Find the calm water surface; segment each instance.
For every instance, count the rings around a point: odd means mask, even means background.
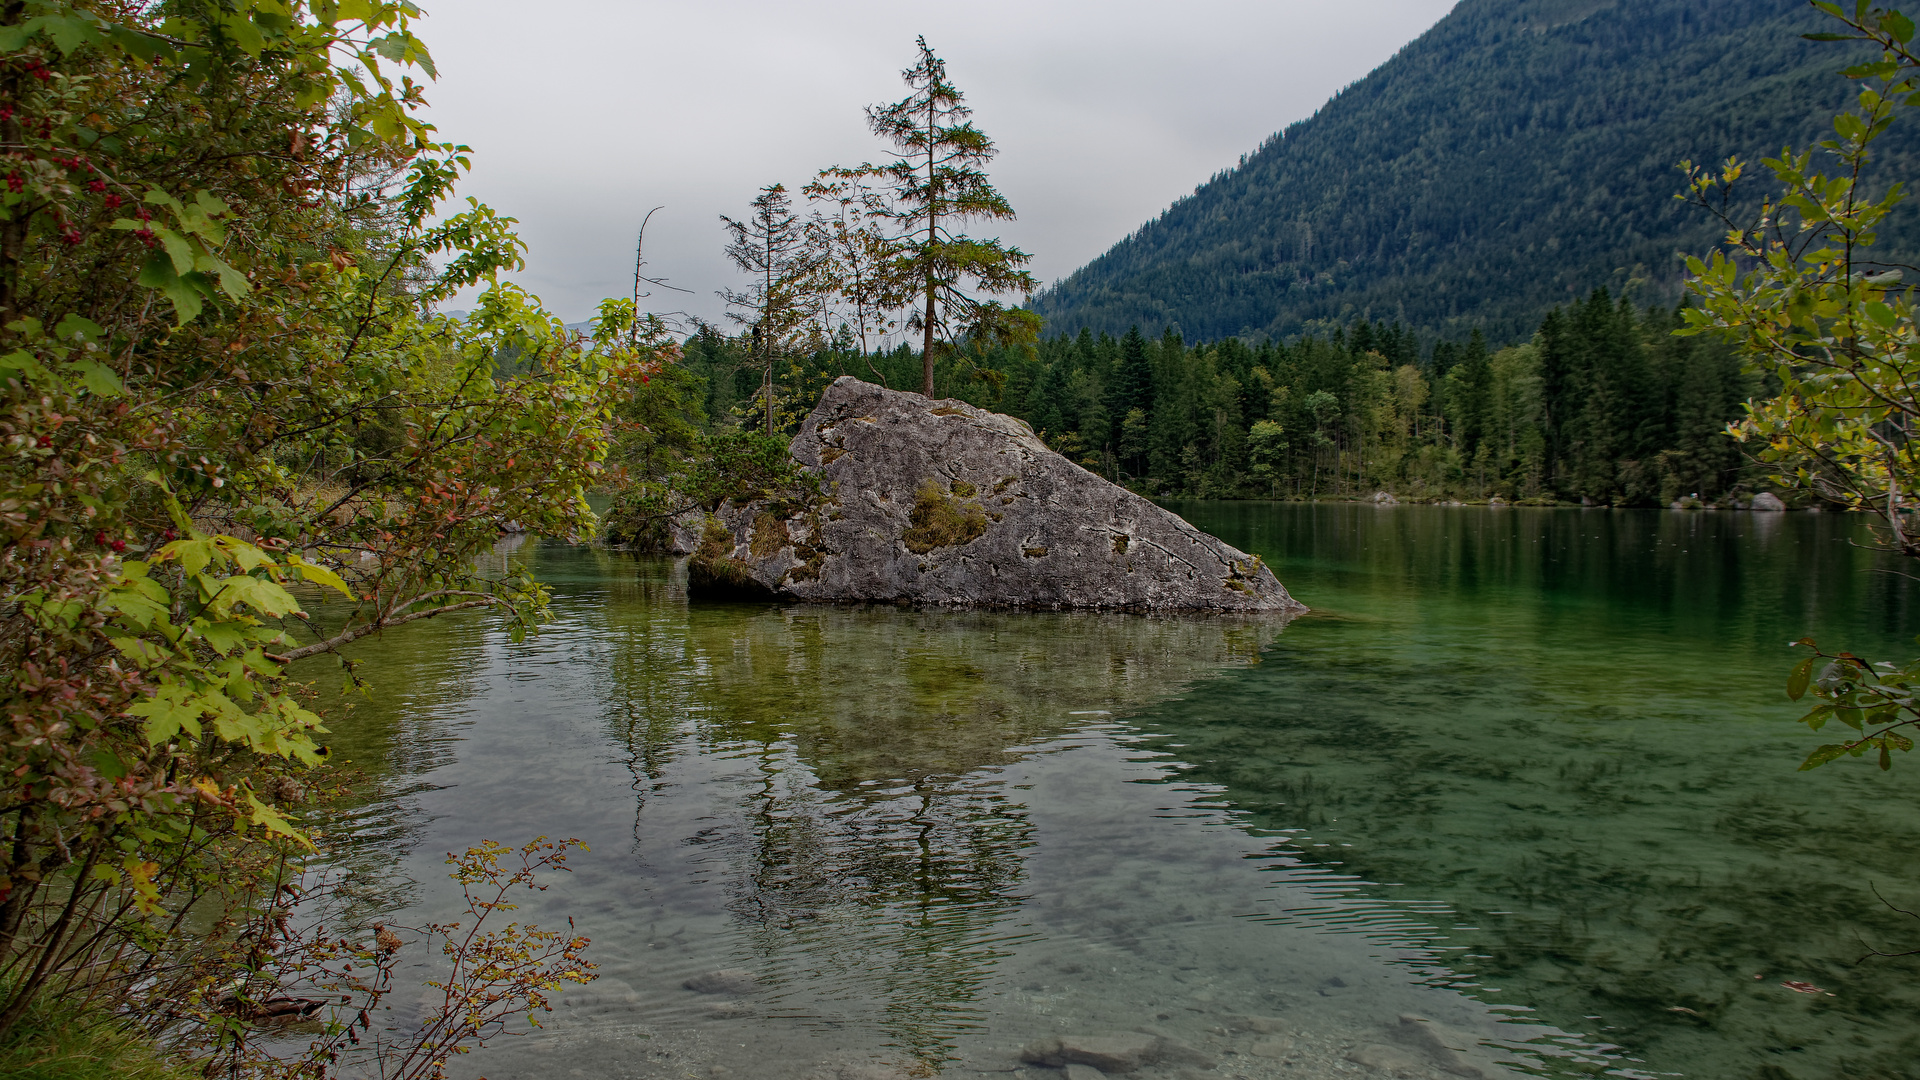
[[[1920,1078],[1920,962],[1860,957],[1920,947],[1920,926],[1874,897],[1920,909],[1920,760],[1885,773],[1851,760],[1805,775],[1794,767],[1813,743],[1781,693],[1790,639],[1807,633],[1872,657],[1903,654],[1920,624],[1911,581],[1876,570],[1858,523],[1838,516],[1198,503],[1173,508],[1231,543],[1262,555],[1313,614],[1288,623],[1233,620],[690,604],[672,562],[548,545],[508,552],[555,586],[557,623],[519,646],[478,620],[409,626],[365,654],[374,696],[333,714],[337,750],[374,774],[379,794],[334,824],[359,911],[419,920],[450,914],[444,854],[481,840],[577,835],[594,848],[523,915],[590,934],[603,979],[567,993],[545,1029],[461,1061],[465,1075],[873,1080],[900,1075],[1003,1078],[1022,1069],[1019,1048],[1044,1036],[1149,1030],[1186,1047],[1137,1075],[1168,1080],[1385,1075],[1584,1075],[1801,1078]],[[700,995],[681,984],[716,968],[751,971],[755,990]],[[1466,1058],[1437,1052],[1427,1017]]]

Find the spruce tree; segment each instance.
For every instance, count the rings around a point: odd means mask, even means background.
[[[980,169],[998,153],[989,138],[967,119],[972,113],[948,78],[945,64],[920,36],[918,61],[901,74],[913,92],[899,103],[868,108],[869,127],[901,156],[889,164],[861,169],[891,180],[891,202],[877,207],[874,213],[894,226],[899,276],[911,282],[917,298],[907,325],[922,334],[923,395],[934,395],[933,373],[937,347],[961,336],[998,344],[1031,342],[1038,334],[1039,316],[974,295],[1032,294],[1038,283],[1024,268],[1031,256],[996,239],[975,239],[955,230],[957,225],[972,220],[1012,220],[1015,212]]]
[[[1030,424],[1050,446],[1058,446],[1068,430],[1066,410],[1066,386],[1067,376],[1064,360],[1058,360],[1044,368],[1030,398],[1028,407]]]
[[[1539,364],[1545,445],[1543,466],[1546,482],[1556,490],[1568,490],[1571,484],[1568,462],[1571,444],[1578,427],[1581,355],[1573,320],[1556,307],[1545,318],[1538,333],[1540,356]]]
[[[1153,405],[1152,369],[1147,356],[1147,344],[1136,323],[1120,342],[1119,362],[1115,374],[1112,413],[1123,417],[1133,409],[1151,412]]]
[[[1461,359],[1445,380],[1446,414],[1463,462],[1471,461],[1486,433],[1487,418],[1491,404],[1493,377],[1488,350],[1483,336],[1477,328],[1461,355]]]

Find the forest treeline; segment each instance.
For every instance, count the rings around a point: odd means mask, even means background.
[[[1360,320],[1329,335],[1251,344],[1233,338],[1189,345],[1173,332],[1054,336],[1029,349],[1001,349],[939,366],[939,393],[1024,419],[1051,446],[1092,470],[1149,495],[1212,498],[1342,498],[1387,491],[1403,498],[1561,502],[1653,507],[1696,498],[1706,504],[1747,493],[1758,479],[1725,429],[1759,387],[1729,348],[1710,338],[1673,336],[1681,321],[1675,309],[1640,309],[1601,290],[1547,316],[1530,342],[1494,349],[1481,336],[1424,347],[1408,327]],[[680,366],[686,404],[704,420],[749,412],[762,379],[744,341],[708,330],[687,340]],[[842,336],[836,346],[789,365],[786,396],[811,403],[828,381],[845,374],[910,390],[920,378],[920,355],[906,346],[867,356]]]

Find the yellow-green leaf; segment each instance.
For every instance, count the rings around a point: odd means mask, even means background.
[[[249,791],[246,796],[252,812],[251,823],[264,828],[270,833],[287,837],[312,850],[313,846],[306,836],[294,828],[278,811],[262,802]]]
[[[345,581],[334,571],[324,566],[303,560],[297,555],[291,555],[287,561],[306,581],[334,589],[349,599],[357,599]]]
[[[183,729],[197,739],[203,732],[199,720],[203,710],[185,687],[175,682],[163,686],[150,698],[127,709],[129,715],[147,718],[146,735],[149,745],[159,745],[170,740]]]

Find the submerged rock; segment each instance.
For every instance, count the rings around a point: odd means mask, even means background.
[[[1406,1042],[1419,1048],[1444,1071],[1473,1080],[1508,1080],[1516,1075],[1490,1054],[1476,1036],[1421,1016],[1402,1014],[1397,1034]]]
[[[1394,1047],[1375,1044],[1360,1047],[1347,1054],[1347,1060],[1381,1071],[1409,1077],[1421,1077],[1427,1073],[1427,1063],[1413,1053]]]
[[[1046,1039],[1023,1048],[1020,1057],[1025,1062],[1059,1068],[1074,1064],[1090,1066],[1105,1073],[1128,1073],[1159,1060],[1159,1041],[1154,1035],[1126,1032],[1101,1035],[1070,1035]]]
[[[1284,1058],[1292,1052],[1293,1044],[1290,1038],[1280,1037],[1260,1040],[1253,1042],[1249,1048],[1249,1053],[1255,1057],[1278,1058]]]
[[[791,453],[822,485],[817,497],[725,505],[703,521],[678,525],[677,542],[690,553],[690,589],[711,595],[752,595],[831,603],[869,601],[1026,608],[1297,613],[1303,610],[1258,558],[1236,550],[1143,498],[1089,472],[1046,447],[1023,422],[952,400],[937,401],[843,377],[831,385],[791,443]]]
[[[1750,510],[1764,512],[1781,512],[1787,509],[1785,503],[1775,494],[1771,492],[1762,492],[1754,496],[1750,504]]]
[[[702,994],[741,994],[755,992],[759,987],[759,981],[753,973],[744,969],[722,969],[694,976],[684,981],[683,988]]]

